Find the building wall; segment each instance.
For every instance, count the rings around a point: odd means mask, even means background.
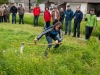
[[[41,10],[41,12],[44,12],[45,10],[45,4],[40,4],[39,6]]]
[[[83,13],[84,14],[88,13],[87,12],[87,4],[85,3],[81,3],[81,10]]]

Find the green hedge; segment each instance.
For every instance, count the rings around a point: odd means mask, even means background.
[[[10,2],[7,0],[0,0],[0,5],[3,4]]]

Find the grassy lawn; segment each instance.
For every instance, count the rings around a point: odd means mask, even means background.
[[[72,38],[71,36],[64,35],[63,38],[63,44],[57,49],[56,50],[52,48],[51,49],[49,52],[48,58],[43,58],[43,54],[45,50],[46,46],[41,46],[29,45],[25,44],[23,55],[20,54],[20,47],[22,42],[33,42],[35,36],[39,35],[43,30],[43,28],[41,27],[33,27],[32,25],[24,24],[26,25],[13,24],[1,23],[0,26],[0,75],[100,75],[100,41],[97,40],[97,37],[92,36],[90,40],[87,42],[76,38]],[[47,44],[45,37],[42,37],[38,43],[39,44]],[[82,35],[82,39],[84,36],[85,35]]]

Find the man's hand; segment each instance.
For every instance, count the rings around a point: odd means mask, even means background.
[[[57,41],[56,39],[55,44],[58,44],[58,40]]]
[[[74,19],[76,18],[75,16]]]

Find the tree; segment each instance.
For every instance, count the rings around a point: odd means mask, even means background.
[[[37,3],[41,3],[43,1],[41,0],[37,0]]]
[[[8,4],[9,2],[9,0],[0,0],[0,5],[3,4]]]

